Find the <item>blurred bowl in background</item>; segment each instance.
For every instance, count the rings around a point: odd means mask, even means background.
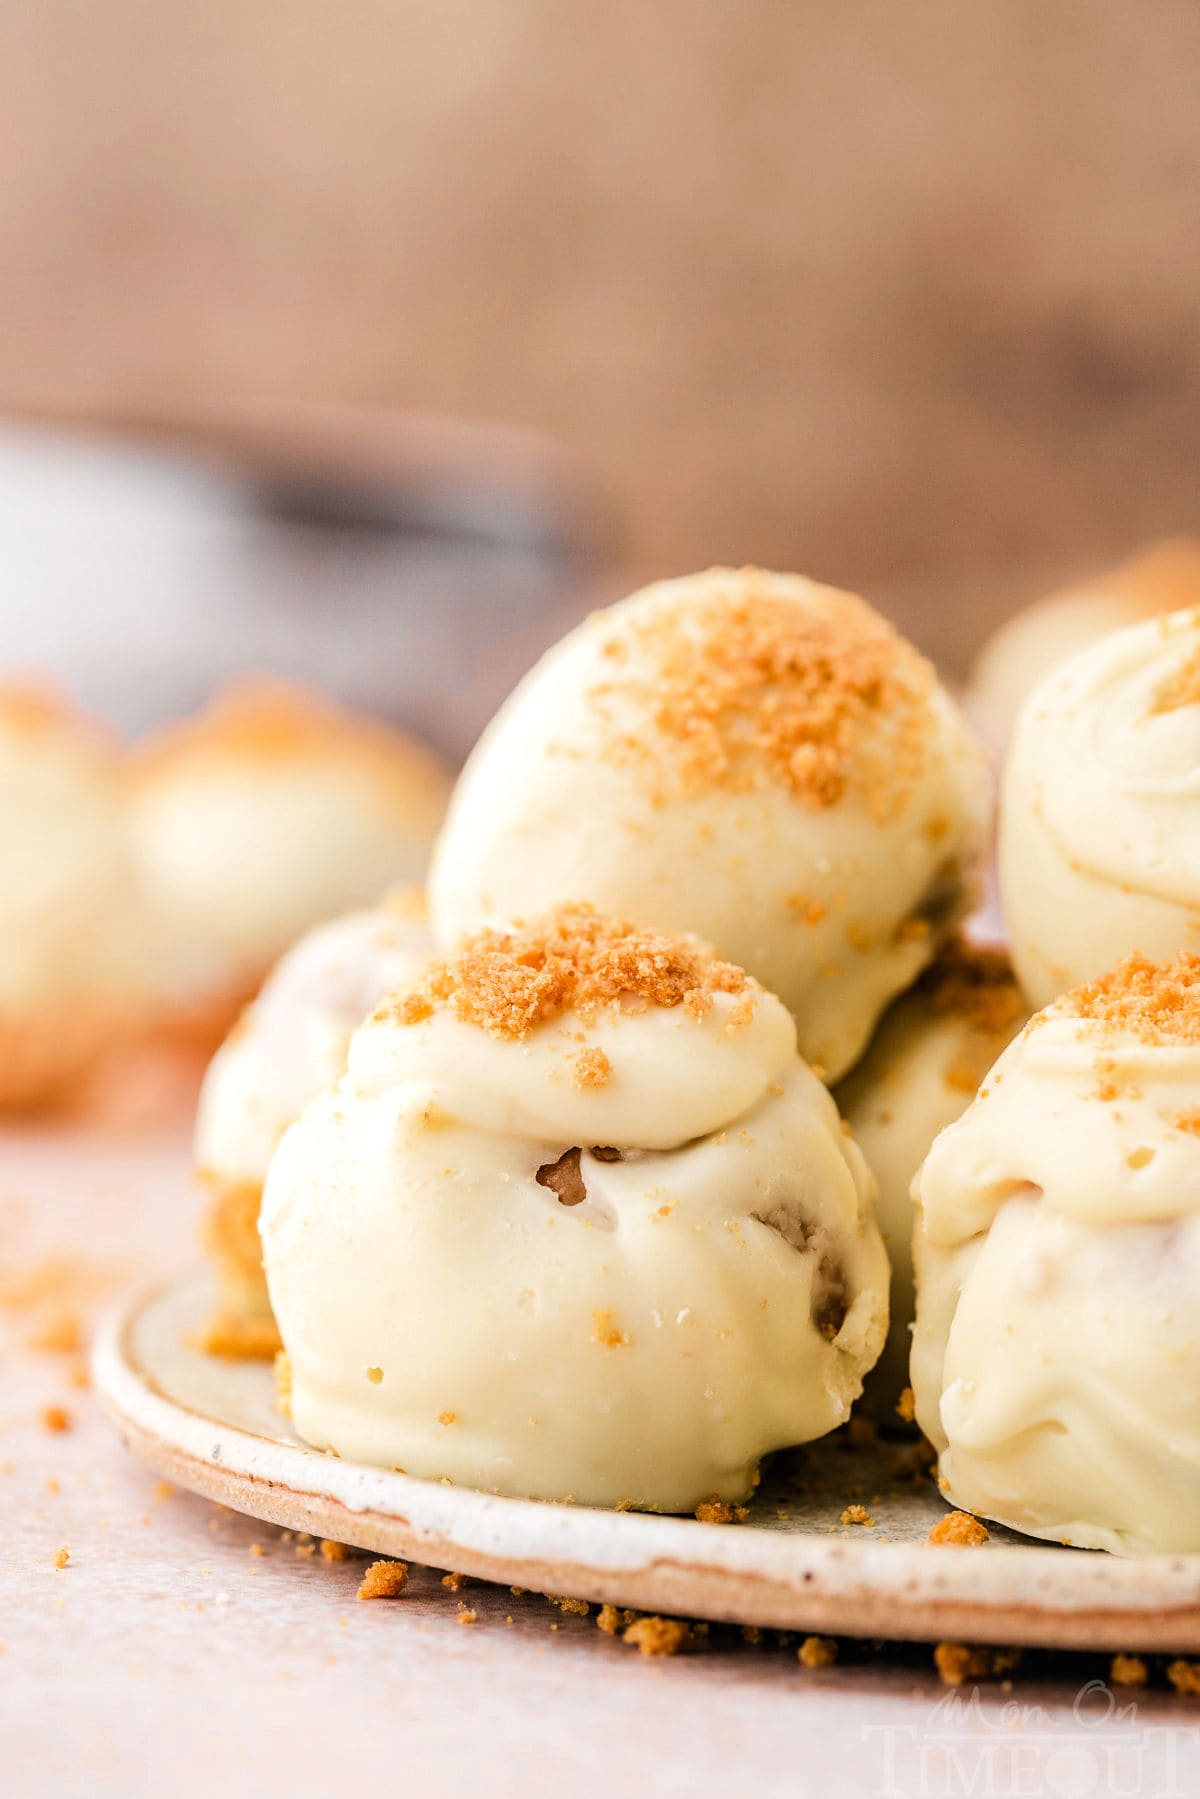
[[[236,403],[162,423],[133,419],[108,433],[70,431],[45,421],[0,427],[0,556],[8,572],[0,607],[3,673],[50,675],[86,709],[133,733],[198,708],[224,680],[264,672],[312,684],[341,701],[399,722],[455,758],[461,756],[520,673],[583,611],[606,545],[600,510],[569,462],[545,439],[523,430],[356,407]]]

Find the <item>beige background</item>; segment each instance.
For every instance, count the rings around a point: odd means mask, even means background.
[[[1200,10],[1186,0],[1006,0],[820,5],[804,0],[607,0],[599,7],[554,0],[289,0],[159,0],[3,0],[0,11],[0,403],[110,413],[163,410],[226,391],[380,400],[543,426],[583,459],[639,567],[674,568],[721,556],[790,563],[869,588],[937,573],[968,600],[990,570],[1069,570],[1116,554],[1145,534],[1200,524],[1195,472],[1200,451]]]

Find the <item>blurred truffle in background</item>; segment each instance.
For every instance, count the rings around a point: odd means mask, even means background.
[[[378,899],[392,885],[421,882],[450,792],[450,772],[432,753],[394,728],[339,710],[301,689],[261,683],[223,692],[207,711],[157,734],[134,752],[129,765],[129,836],[147,909],[163,930],[162,1010],[211,1045],[218,1041],[283,952],[311,926]]]

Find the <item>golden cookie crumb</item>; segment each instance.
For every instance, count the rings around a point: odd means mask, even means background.
[[[618,701],[617,717],[628,719],[630,698],[649,724],[641,734],[615,727],[606,750],[610,760],[641,768],[659,789],[750,791],[769,785],[781,787],[800,805],[813,811],[833,806],[850,787],[863,793],[877,816],[892,816],[902,808],[926,765],[932,742],[933,669],[882,617],[855,596],[805,582],[782,594],[761,570],[709,570],[676,604],[658,607],[628,628],[653,665],[649,679],[623,669],[593,691],[590,699],[603,716],[611,696]],[[623,642],[614,637],[614,661],[623,661]]]
[[[814,1669],[832,1666],[837,1661],[838,1647],[835,1639],[812,1635],[805,1638],[797,1651],[798,1659],[803,1666]]]
[[[681,1651],[689,1642],[691,1633],[688,1625],[682,1621],[655,1616],[647,1616],[637,1620],[624,1630],[623,1641],[634,1644],[642,1655],[654,1657],[672,1655]]]
[[[590,1615],[590,1603],[584,1600],[576,1597],[548,1594],[544,1596],[567,1615],[586,1617]]]
[[[59,1548],[54,1557],[54,1567],[59,1570],[66,1568],[70,1560],[70,1550],[65,1546]]]
[[[352,1552],[351,1547],[335,1539],[322,1539],[319,1546],[321,1557],[330,1562],[342,1562],[351,1558]]]
[[[71,1429],[73,1421],[68,1411],[63,1406],[52,1404],[44,1408],[42,1414],[42,1425],[48,1432],[56,1434],[66,1432]]]
[[[1074,1016],[1106,1025],[1147,1045],[1200,1044],[1200,955],[1184,951],[1171,963],[1157,964],[1139,953],[1128,956],[1107,974],[1074,989],[1049,1010],[1049,1015]]]
[[[522,1040],[535,1028],[571,1010],[588,1020],[603,1008],[632,1000],[666,1009],[683,1005],[703,1013],[716,993],[756,995],[760,990],[744,971],[718,959],[699,939],[656,931],[602,915],[586,904],[567,905],[505,931],[485,930],[472,937],[450,959],[431,965],[420,986],[387,1000],[374,1018],[412,1026],[428,1018],[438,1008],[447,1008],[459,1019],[497,1037]]]
[[[1176,1691],[1182,1695],[1200,1698],[1200,1662],[1190,1661],[1180,1658],[1171,1662],[1166,1669],[1168,1679]]]
[[[444,1574],[441,1581],[443,1587],[456,1592],[464,1588],[469,1582],[469,1578],[465,1573],[451,1571]]]
[[[611,1061],[605,1052],[597,1047],[590,1047],[580,1052],[573,1060],[573,1082],[581,1090],[603,1087],[610,1078],[612,1070]]]
[[[979,1519],[966,1512],[954,1510],[936,1522],[929,1531],[928,1540],[932,1545],[979,1546],[988,1540],[989,1532]]]
[[[1160,715],[1174,711],[1186,706],[1200,704],[1200,646],[1197,646],[1178,668],[1162,681],[1155,693],[1150,715]]]
[[[197,1336],[197,1347],[203,1352],[226,1360],[272,1360],[280,1351],[280,1341],[277,1326],[272,1318],[257,1318],[221,1311],[212,1315]]]
[[[49,1313],[26,1339],[27,1347],[40,1352],[77,1354],[83,1346],[83,1330],[78,1312],[69,1307],[61,1307]]]
[[[815,927],[827,917],[828,908],[824,902],[809,899],[803,894],[798,893],[787,896],[786,902],[790,910],[806,924]]]
[[[461,1625],[471,1625],[477,1621],[477,1611],[460,1603],[456,1615],[456,1622]]]
[[[895,1409],[898,1416],[905,1422],[910,1423],[915,1420],[915,1399],[914,1392],[911,1386],[906,1386],[901,1393]]]
[[[845,1508],[841,1514],[840,1521],[843,1525],[851,1525],[869,1527],[873,1526],[873,1519],[865,1507],[860,1504],[854,1503]]]
[[[1139,1656],[1127,1654],[1117,1654],[1112,1659],[1110,1667],[1110,1679],[1113,1685],[1128,1687],[1144,1687],[1148,1680],[1148,1670],[1145,1661]]]
[[[615,1313],[609,1309],[597,1309],[592,1312],[593,1332],[593,1340],[608,1347],[629,1346],[632,1340],[615,1324]]]
[[[437,1422],[443,1427],[447,1427],[454,1424],[457,1420],[457,1413],[452,1410],[444,1410],[438,1416]]]
[[[1020,1650],[985,1646],[971,1646],[960,1643],[943,1642],[936,1645],[934,1652],[935,1665],[943,1682],[951,1686],[959,1686],[970,1680],[986,1680],[1000,1677],[1011,1672],[1019,1665],[1021,1654]]]
[[[730,1525],[744,1522],[748,1516],[748,1507],[726,1503],[715,1496],[703,1501],[696,1507],[695,1516],[702,1523],[721,1525]]]
[[[372,1563],[368,1568],[358,1589],[358,1599],[371,1600],[395,1597],[404,1591],[409,1579],[409,1568],[405,1562],[383,1560]]]
[[[596,1622],[599,1629],[607,1635],[616,1635],[622,1632],[635,1622],[638,1616],[636,1611],[626,1608],[618,1608],[608,1603],[601,1605]]]

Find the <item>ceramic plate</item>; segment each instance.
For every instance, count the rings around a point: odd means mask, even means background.
[[[1127,1559],[1034,1543],[996,1526],[980,1548],[931,1547],[927,1532],[946,1509],[931,1482],[915,1473],[913,1446],[902,1442],[853,1447],[843,1435],[772,1462],[745,1524],[723,1527],[682,1519],[504,1498],[337,1459],[303,1445],[277,1412],[270,1366],[213,1359],[190,1346],[214,1301],[207,1277],[190,1276],[142,1296],[109,1325],[96,1346],[95,1378],[100,1399],[132,1451],[167,1479],[257,1518],[395,1557],[547,1592],[669,1614],[816,1632],[890,1638],[1033,1644],[1089,1649],[1200,1650],[1200,1556]],[[871,1526],[843,1525],[840,1514],[853,1502],[866,1506]]]

